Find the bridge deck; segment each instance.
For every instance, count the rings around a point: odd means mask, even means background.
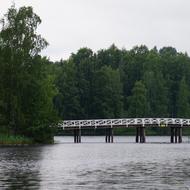
[[[173,127],[179,126],[177,127],[190,127],[190,119],[176,118],[123,118],[121,119],[102,119],[82,120],[66,120],[59,124],[61,125],[58,125],[64,129],[66,129],[81,128],[105,128],[109,127],[113,128],[120,127],[140,127],[138,126],[145,127],[170,127],[174,126]]]

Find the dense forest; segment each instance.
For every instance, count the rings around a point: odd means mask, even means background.
[[[77,53],[72,53],[68,60],[61,60],[58,62],[53,62],[45,57],[40,56],[40,53],[48,44],[46,40],[37,34],[36,30],[41,21],[40,17],[34,13],[32,7],[22,7],[17,10],[13,5],[1,21],[0,43],[0,132],[9,134],[22,135],[32,139],[36,142],[51,142],[54,131],[54,127],[60,120],[69,119],[115,118],[142,117],[175,117],[190,118],[190,58],[187,53],[178,52],[174,47],[168,47],[148,49],[145,45],[137,46],[129,50],[123,49],[119,49],[113,44],[107,49],[102,49],[97,52],[93,52],[90,48],[80,48]]]
[[[188,118],[190,115],[190,59],[187,54],[177,52],[175,48],[171,47],[164,47],[159,50],[156,47],[150,50],[144,45],[135,47],[131,50],[119,49],[113,44],[110,48],[94,53],[91,49],[85,48],[80,49],[76,54],[72,54],[68,60],[53,64],[57,71],[56,86],[58,90],[58,94],[54,98],[54,104],[61,118],[66,119],[110,118],[133,117],[177,117]]]

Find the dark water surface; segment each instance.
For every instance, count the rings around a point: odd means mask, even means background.
[[[25,147],[16,147],[0,148],[0,190],[9,189],[16,189],[53,190],[83,190],[106,189],[110,190],[114,189],[157,190],[173,190],[177,189],[181,190],[190,189],[190,144],[187,137],[182,138],[185,142],[181,144],[169,144],[169,137],[147,137],[148,144],[138,144],[134,143],[134,137],[115,137],[114,140],[118,143],[110,144],[104,143],[104,137],[82,137],[83,144],[72,144],[73,137],[55,137],[57,144],[53,145]]]

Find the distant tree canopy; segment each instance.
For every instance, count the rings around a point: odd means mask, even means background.
[[[189,108],[190,100],[190,57],[186,54],[177,52],[175,48],[171,47],[165,47],[159,50],[156,47],[149,50],[145,45],[133,47],[131,50],[119,49],[113,44],[110,48],[93,53],[89,48],[81,48],[76,54],[72,54],[68,60],[59,62],[56,64],[60,71],[56,83],[59,93],[55,98],[55,106],[63,119],[78,119],[101,118],[141,117],[190,117],[190,112]]]
[[[141,117],[175,117],[190,118],[190,57],[186,54],[178,52],[172,47],[164,47],[159,50],[157,48],[149,49],[144,45],[134,47],[131,50],[119,49],[113,44],[107,49],[102,49],[95,53],[89,48],[80,48],[77,53],[72,53],[69,59],[53,63],[46,58],[38,55],[48,44],[44,38],[37,34],[36,30],[41,21],[40,17],[34,13],[32,7],[22,7],[17,10],[13,5],[1,21],[0,42],[0,132],[4,131],[9,134],[20,134],[32,138],[36,142],[48,142],[52,140],[53,135],[52,126],[60,119],[81,119],[104,118]]]

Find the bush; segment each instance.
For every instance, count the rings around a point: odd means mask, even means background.
[[[33,142],[31,139],[23,136],[15,135],[17,136],[11,135],[0,135],[0,145],[13,145],[20,144],[18,145],[27,144],[32,144]]]

